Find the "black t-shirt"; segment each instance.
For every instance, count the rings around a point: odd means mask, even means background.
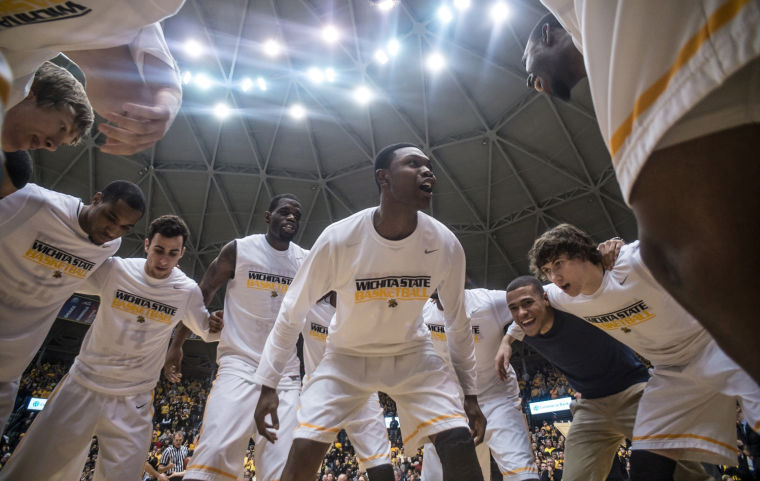
[[[647,381],[649,376],[646,368],[633,351],[598,328],[571,314],[554,309],[555,317],[553,326],[547,333],[531,337],[525,336],[523,340],[563,373],[571,386],[585,398],[590,399],[604,397],[621,392],[634,384]]]

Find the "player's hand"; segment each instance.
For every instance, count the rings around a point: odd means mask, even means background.
[[[155,94],[153,102],[142,104],[127,102],[123,104],[121,112],[106,112],[101,115],[112,124],[101,123],[97,129],[107,137],[106,143],[100,147],[102,151],[110,154],[127,155],[137,153],[150,147],[163,137],[171,125],[179,109],[181,102],[173,91],[163,89]]]
[[[167,466],[167,470],[171,469],[175,467],[175,463],[174,465],[173,461],[170,461]]]
[[[603,242],[598,245],[597,250],[602,254],[602,265],[605,270],[611,270],[614,266],[615,262],[619,255],[621,247],[626,243],[621,239],[616,237]]]
[[[254,417],[258,432],[270,442],[275,443],[278,438],[275,431],[279,429],[279,420],[277,414],[277,410],[279,401],[276,389],[262,385],[259,399],[254,413]],[[271,415],[272,424],[266,422],[266,415]]]
[[[181,367],[183,355],[183,350],[181,346],[175,348],[170,346],[167,352],[163,369],[164,375],[169,382],[174,383],[180,382],[182,377],[181,371]]]
[[[503,341],[500,346],[494,359],[495,366],[498,376],[501,381],[505,381],[507,378],[507,367],[509,364],[512,353],[512,349],[511,345],[507,341]]]
[[[476,446],[484,440],[485,431],[487,422],[479,406],[476,395],[464,395],[464,409],[468,419],[468,422],[473,440]]]
[[[221,331],[224,326],[224,322],[223,318],[224,310],[218,310],[213,312],[209,316],[209,333],[217,333]]]

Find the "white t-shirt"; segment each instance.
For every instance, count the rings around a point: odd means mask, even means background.
[[[202,292],[196,283],[175,266],[168,278],[156,280],[145,273],[145,259],[111,257],[88,281],[81,291],[100,296],[101,301],[96,317],[85,338],[70,371],[71,377],[84,386],[96,391],[116,395],[130,395],[152,390],[158,381],[165,359],[168,344],[174,328],[180,321],[207,342],[218,340],[219,334],[209,334],[208,312],[204,304]]]
[[[323,300],[315,305],[307,314],[303,334],[304,343],[303,346],[303,356],[305,372],[307,376],[314,371],[324,356],[326,348],[326,342],[330,323],[337,310],[329,302],[329,300]]]
[[[672,298],[654,279],[641,258],[638,241],[622,247],[613,269],[605,272],[601,286],[594,294],[571,297],[554,284],[545,285],[545,290],[553,307],[573,314],[604,330],[614,338],[627,345],[650,361],[655,366],[676,366],[685,364],[705,347],[711,338],[701,325]]]
[[[445,226],[426,214],[419,212],[416,230],[405,239],[394,241],[381,237],[374,228],[373,218],[376,208],[369,208],[328,226],[319,237],[285,297],[274,327],[268,339],[256,377],[257,382],[269,386],[277,384],[295,342],[304,325],[306,315],[319,298],[331,290],[337,291],[337,312],[329,327],[326,351],[358,356],[390,356],[416,352],[432,347],[421,316],[422,307],[437,287],[443,306],[448,306],[445,322],[453,364],[465,394],[477,394],[473,337],[464,309],[465,256],[459,241]]]
[[[43,2],[17,1],[0,2],[0,52],[10,64],[15,79],[8,108],[24,99],[34,73],[44,61],[55,58],[60,52],[108,48],[127,44],[141,73],[144,53],[149,53],[174,68],[175,63],[168,49],[160,26],[157,22],[176,13],[181,7],[185,0],[75,0],[50,0]]]
[[[505,332],[506,326],[513,320],[507,307],[505,290],[469,289],[465,291],[465,310],[471,323],[475,348],[478,394],[482,394],[495,385],[500,383],[493,362]],[[430,332],[431,339],[436,350],[444,359],[448,359],[448,353],[447,340],[443,325],[444,315],[443,311],[439,310],[434,302],[427,302],[423,310],[423,319]],[[519,395],[515,372],[510,364],[509,368],[507,384],[515,396]]]
[[[79,225],[78,215],[83,205],[79,199],[49,190],[31,183],[0,201],[0,280],[0,348],[5,356],[14,358],[12,369],[8,365],[11,361],[4,359],[0,371],[9,375],[11,370],[20,374],[39,348],[63,304],[103,262],[117,251],[121,243],[119,239],[100,245],[93,244]]]
[[[217,352],[217,362],[226,368],[234,370],[246,379],[252,380],[253,373],[257,367],[268,335],[271,330],[283,299],[298,269],[306,257],[308,251],[291,242],[287,251],[281,251],[273,248],[268,242],[264,234],[257,234],[236,240],[236,263],[234,277],[228,281],[224,306],[225,325]],[[284,376],[299,376],[300,372],[299,363],[294,342],[291,347],[284,372]]]
[[[748,62],[760,55],[760,5],[757,1],[725,0],[703,0],[688,2],[653,0],[618,1],[608,0],[541,0],[572,36],[576,45],[583,54],[596,116],[604,139],[610,152],[624,198],[628,201],[634,183],[646,160],[669,129],[702,99]],[[718,119],[720,124],[716,130],[722,130],[729,123],[727,119]],[[736,115],[746,115],[738,109]]]

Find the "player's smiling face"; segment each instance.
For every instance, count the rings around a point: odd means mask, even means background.
[[[432,171],[432,165],[430,159],[419,149],[415,147],[404,147],[395,151],[393,159],[389,166],[390,175],[388,176],[389,194],[396,201],[415,206],[418,210],[427,208],[430,204],[433,194],[436,178]]]
[[[552,261],[548,262],[541,267],[541,271],[548,280],[558,286],[567,294],[574,297],[581,293],[583,286],[588,282],[586,265],[589,262],[576,258],[569,258],[566,254],[562,254]]]
[[[299,202],[293,199],[287,198],[281,198],[274,210],[265,214],[265,219],[269,225],[269,234],[280,240],[289,241],[293,239],[299,230],[301,215],[301,206]]]
[[[549,330],[553,322],[553,317],[550,312],[548,299],[543,291],[539,293],[534,287],[529,285],[517,288],[506,293],[508,306],[514,320],[523,330],[527,336],[532,337],[545,333]]]
[[[145,267],[145,272],[151,277],[157,279],[164,279],[168,277],[183,255],[185,251],[183,244],[183,237],[180,235],[173,237],[166,237],[157,232],[152,239],[145,239],[145,250],[147,257]]]

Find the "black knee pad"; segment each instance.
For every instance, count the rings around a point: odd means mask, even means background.
[[[384,464],[382,465],[373,467],[367,469],[367,475],[369,481],[393,481],[395,480],[393,468],[390,464]]]
[[[475,446],[471,435],[469,429],[465,428],[455,428],[436,434],[434,444],[442,465],[443,477],[443,481],[483,481],[483,476],[479,466],[475,450]]]
[[[676,461],[652,452],[644,450],[634,450],[631,456],[630,463],[631,467],[630,476],[631,481],[673,481],[673,475],[676,465]]]

